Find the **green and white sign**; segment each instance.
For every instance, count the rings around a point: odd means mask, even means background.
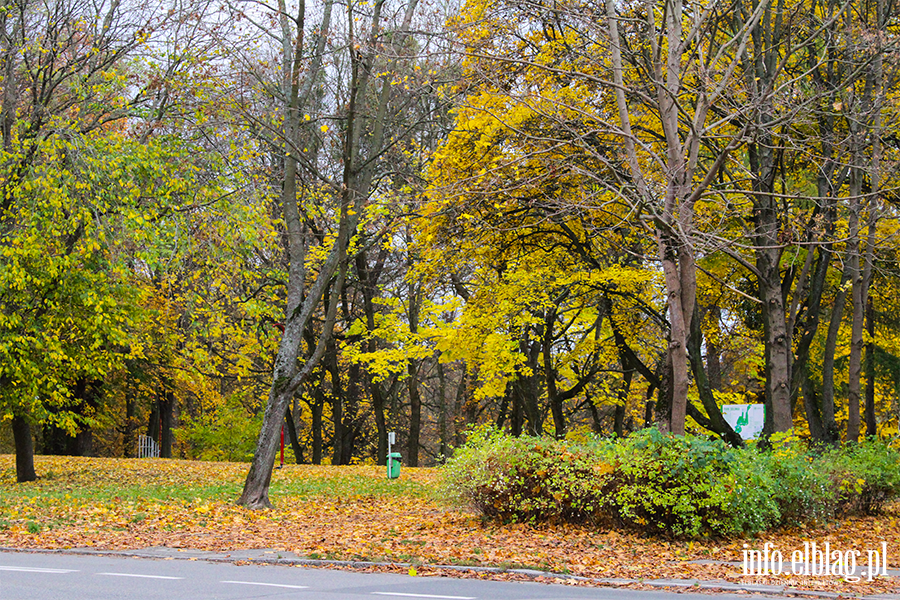
[[[723,415],[726,421],[744,440],[756,439],[763,430],[765,419],[765,406],[762,404],[741,404],[739,405],[724,405],[722,408]]]

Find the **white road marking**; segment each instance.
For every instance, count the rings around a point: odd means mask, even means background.
[[[415,598],[444,599],[442,600],[476,600],[476,597],[464,597],[460,596],[438,595],[424,594],[408,593],[386,592],[371,592],[375,595],[392,596]]]
[[[78,570],[43,568],[24,567],[8,566],[0,566],[0,571],[32,572],[37,573],[47,573],[62,574],[78,572]]]
[[[156,575],[136,574],[126,573],[105,572],[101,573],[97,573],[97,575],[114,576],[123,577],[146,578],[156,579],[173,580],[183,580],[183,577],[162,576]]]
[[[265,586],[282,588],[299,589],[308,589],[308,586],[295,585],[281,584],[261,582],[239,581],[232,580],[220,581],[220,583],[250,585]]]

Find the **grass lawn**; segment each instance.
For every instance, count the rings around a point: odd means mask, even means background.
[[[878,549],[887,541],[890,567],[900,567],[900,509],[893,507],[880,517],[854,518],[812,529],[776,532],[753,540],[715,540],[692,542],[643,537],[616,530],[599,531],[588,527],[483,523],[476,514],[449,506],[441,498],[438,469],[403,468],[401,480],[385,480],[383,467],[287,466],[274,472],[270,495],[276,509],[254,512],[234,505],[249,465],[156,459],[112,459],[38,456],[35,460],[39,481],[16,485],[14,456],[0,454],[0,546],[19,548],[67,548],[134,549],[155,546],[223,551],[257,548],[290,551],[305,557],[444,564],[522,567],[597,577],[644,579],[663,578],[694,578],[742,581],[741,568],[722,564],[697,564],[693,560],[741,561],[745,543],[756,548],[767,542],[789,557],[793,550],[802,550],[804,542],[829,543],[833,549],[861,550],[864,564],[867,549]],[[834,577],[784,577],[764,583],[865,594],[898,591],[891,578],[852,584]]]

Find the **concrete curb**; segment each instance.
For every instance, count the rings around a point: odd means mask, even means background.
[[[218,552],[162,547],[153,547],[140,550],[102,550],[85,547],[68,549],[29,549],[0,547],[0,552],[44,554],[69,554],[164,560],[200,560],[216,563],[248,562],[253,564],[329,568],[352,568],[359,569],[383,567],[412,568],[413,563],[316,559],[297,557],[291,553],[268,550],[247,550],[228,552]],[[467,572],[501,574],[511,573],[534,579],[543,578],[563,580],[591,582],[607,587],[616,587],[632,584],[640,584],[662,589],[667,588],[709,590],[738,594],[761,594],[771,596],[800,596],[812,598],[834,598],[853,597],[868,600],[900,600],[900,594],[884,594],[869,596],[848,596],[834,592],[803,590],[797,590],[783,586],[771,586],[691,579],[652,579],[596,578],[529,569],[513,569],[498,567],[479,566],[422,564],[414,566],[449,572]]]

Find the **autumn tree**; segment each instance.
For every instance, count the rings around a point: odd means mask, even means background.
[[[284,154],[283,173],[278,179],[288,269],[287,298],[283,335],[275,362],[273,381],[253,462],[239,503],[255,508],[269,506],[268,490],[281,424],[292,397],[319,364],[330,345],[349,266],[350,245],[371,192],[380,156],[392,141],[388,110],[397,84],[403,81],[402,68],[412,46],[409,32],[417,2],[395,6],[381,0],[370,6],[350,3],[340,7],[328,1],[308,14],[316,16],[316,24],[308,23],[306,2],[290,8],[282,3],[274,17],[278,25],[280,84],[271,88],[279,110],[278,126],[268,131],[270,142]],[[311,235],[309,206],[300,202],[304,197],[313,198],[333,223],[317,245]],[[325,313],[320,335],[306,347],[305,333],[317,311],[324,306]],[[314,270],[308,268],[308,255],[315,253],[320,257]],[[309,132],[318,130],[321,141],[317,144],[310,143]],[[326,94],[324,103],[316,107],[313,102],[316,93]],[[319,161],[334,150],[336,162]]]

